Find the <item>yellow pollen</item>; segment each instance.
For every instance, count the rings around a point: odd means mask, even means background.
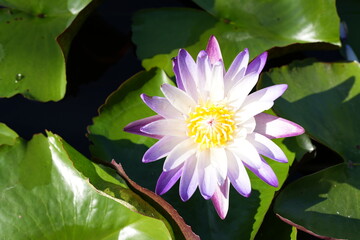
[[[223,104],[208,104],[200,105],[196,106],[194,110],[189,114],[187,121],[187,128],[188,130],[187,135],[192,138],[193,138],[196,143],[199,143],[201,149],[205,149],[210,148],[223,146],[233,139],[234,132],[236,128],[236,125],[234,119],[234,112]]]

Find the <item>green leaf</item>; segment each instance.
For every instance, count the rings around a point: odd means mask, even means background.
[[[123,127],[133,121],[150,116],[155,115],[141,100],[139,94],[144,93],[154,96],[162,96],[159,89],[161,84],[169,81],[163,71],[154,69],[150,71],[138,74],[128,80],[116,91],[110,96],[102,108],[99,116],[94,119],[94,124],[89,127],[90,138],[94,143],[91,150],[95,157],[107,161],[114,159],[121,164],[131,179],[143,187],[154,190],[157,179],[162,171],[163,160],[147,164],[141,162],[142,156],[149,146],[156,142],[152,139],[122,132]],[[195,194],[189,201],[184,203],[180,199],[177,185],[163,196],[184,218],[186,222],[190,224],[194,230],[202,239],[250,239],[254,238],[273,199],[276,189],[264,183],[249,171],[253,189],[251,197],[245,198],[232,190],[230,197],[230,207],[228,215],[224,221],[220,219],[214,209],[211,202],[203,199],[199,194]],[[283,143],[284,140],[278,139],[274,141],[283,149],[289,160],[290,164],[280,163],[267,159],[277,175],[281,186],[287,176],[289,167],[293,160],[295,155],[287,149]]]
[[[256,237],[255,240],[266,240],[273,239],[275,234],[276,234],[276,240],[296,240],[297,233],[297,229],[294,227],[285,223],[285,222],[281,221],[279,217],[276,216],[274,212],[271,210],[269,211],[268,211]]]
[[[133,205],[125,198],[135,199],[139,197],[130,190],[122,179],[114,174],[114,170],[99,166],[86,159],[68,145],[58,136],[48,133],[48,137],[41,135],[36,135],[28,142],[18,138],[12,146],[0,145],[0,188],[1,192],[0,203],[0,223],[1,227],[0,238],[5,239],[118,239],[172,239],[171,230],[166,227],[166,221],[157,219],[158,213],[148,205],[142,205],[142,209],[146,209],[153,217],[149,217],[139,213],[137,205]],[[112,197],[112,193],[121,195],[120,199]],[[99,186],[100,190],[94,188]]]
[[[336,12],[335,1],[331,0],[312,1],[262,0],[258,1],[246,0],[241,2],[234,0],[196,0],[198,4],[209,12],[191,9],[174,8],[139,11],[134,17],[133,26],[133,40],[137,46],[137,53],[145,68],[149,69],[155,66],[165,69],[168,74],[172,75],[170,59],[177,55],[178,48],[185,48],[195,57],[201,49],[205,49],[207,41],[211,35],[215,35],[219,41],[222,51],[225,65],[229,66],[236,55],[245,48],[249,48],[251,58],[273,47],[282,47],[297,43],[327,42],[332,44],[339,45],[339,20]]]
[[[286,222],[312,234],[333,239],[340,239],[357,240],[359,236],[360,210],[357,206],[360,198],[360,178],[359,180],[360,168],[358,165],[350,167],[345,164],[340,164],[317,173],[303,178],[289,185],[281,192],[276,201],[275,206],[275,210]]]
[[[15,144],[15,142],[18,136],[16,132],[15,132],[3,123],[0,123],[0,146],[5,144],[7,145],[11,145]]]
[[[65,93],[66,88],[65,57],[68,49],[71,36],[66,35],[62,41],[63,50],[57,41],[60,35],[70,26],[81,10],[83,10],[92,0],[70,0],[66,1],[62,0],[51,1],[41,0],[36,1],[18,0],[0,0],[0,5],[6,7],[0,9],[0,54],[0,97],[10,97],[21,92],[26,98],[35,99],[41,101],[56,101],[62,99]]]
[[[267,86],[275,84],[284,83],[288,84],[288,89],[285,93],[275,104],[274,109],[277,114],[298,123],[305,128],[306,132],[313,138],[340,154],[347,162],[359,162],[360,145],[360,126],[358,122],[360,115],[358,108],[360,104],[360,66],[358,62],[348,63],[313,63],[307,62],[295,62],[289,66],[273,69],[269,72],[264,74],[262,80],[262,85]]]

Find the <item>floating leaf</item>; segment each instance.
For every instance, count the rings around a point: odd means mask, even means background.
[[[0,211],[1,239],[110,239],[172,239],[172,232],[165,220],[161,220],[138,213],[138,206],[132,205],[123,199],[136,199],[136,195],[130,190],[122,179],[115,175],[109,174],[113,169],[102,168],[88,160],[69,146],[58,136],[48,133],[48,137],[41,135],[36,135],[28,142],[18,138],[12,146],[0,145],[0,187],[1,193],[0,201],[1,207]],[[157,212],[143,201],[142,212],[147,209],[152,216],[160,216]],[[121,195],[120,199],[110,196],[113,194]],[[106,189],[97,190],[94,186]],[[12,130],[8,130],[8,134],[12,134]]]
[[[341,164],[317,173],[303,178],[289,185],[278,197],[276,201],[275,208],[276,213],[280,215],[284,221],[300,229],[322,238],[326,237],[334,239],[340,239],[357,240],[359,237],[360,211],[357,206],[360,198],[360,166],[349,167],[345,164]]]
[[[60,0],[52,1],[0,0],[0,5],[6,8],[0,8],[0,52],[0,97],[10,97],[16,94],[20,93],[28,98],[42,101],[59,100],[63,98],[66,89],[65,60],[64,55],[66,55],[70,43],[71,36],[67,35],[62,42],[63,50],[56,40],[72,23],[78,15],[92,0],[71,0],[66,1]]]
[[[186,48],[193,56],[203,49],[211,34],[216,36],[221,46],[225,65],[229,66],[236,55],[245,48],[249,48],[251,58],[273,47],[281,47],[296,43],[303,43],[326,42],[340,46],[339,37],[339,22],[334,1],[313,1],[261,0],[257,1],[247,0],[240,2],[236,0],[194,0],[209,13],[198,10],[182,8],[167,8],[141,11],[136,14],[133,22],[133,40],[137,46],[137,53],[145,68],[149,69],[155,66],[165,69],[168,74],[172,75],[170,59],[177,55],[178,48]]]
[[[360,115],[358,108],[360,104],[360,66],[358,62],[348,63],[313,63],[307,62],[296,62],[288,66],[274,69],[263,75],[262,85],[266,86],[281,83],[287,83],[289,86],[282,98],[277,101],[274,107],[275,111],[281,116],[296,122],[303,126],[308,134],[315,139],[338,153],[347,161],[360,162],[359,156],[360,150],[360,126],[358,122]]]

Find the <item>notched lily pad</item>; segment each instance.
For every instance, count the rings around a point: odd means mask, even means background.
[[[0,5],[6,8],[0,8],[0,52],[0,97],[10,97],[19,93],[23,94],[25,97],[41,101],[56,101],[62,99],[65,93],[66,88],[65,57],[67,51],[70,44],[71,36],[67,36],[62,43],[63,50],[56,39],[70,26],[81,10],[83,10],[92,0],[86,0],[64,1],[60,0],[52,1],[1,0]]]

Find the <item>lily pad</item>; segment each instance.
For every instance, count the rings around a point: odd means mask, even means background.
[[[133,193],[119,176],[114,175],[115,170],[97,165],[88,160],[69,146],[59,137],[49,132],[47,138],[43,135],[36,135],[28,142],[18,137],[12,146],[6,145],[0,145],[0,187],[1,193],[0,201],[1,207],[0,211],[1,239],[121,239],[173,239],[172,232],[165,220],[143,215],[145,208],[156,217],[158,213],[143,201],[142,214],[138,213],[139,207],[124,199],[136,199],[137,195]],[[120,194],[121,200],[115,197]],[[11,129],[7,133],[12,134]],[[102,190],[96,189],[95,186]]]
[[[316,236],[327,239],[340,239],[357,240],[359,237],[360,211],[357,206],[360,198],[360,178],[359,180],[360,169],[359,165],[351,167],[345,164],[341,164],[317,173],[303,178],[291,184],[282,191],[276,200],[275,209],[276,213],[281,216],[284,221]]]
[[[313,138],[340,154],[346,162],[360,162],[359,153],[360,155],[360,125],[357,123],[360,118],[360,114],[358,110],[360,105],[360,64],[356,62],[348,63],[313,63],[309,61],[303,62],[296,62],[288,66],[273,69],[269,72],[263,75],[262,86],[284,83],[288,84],[289,88],[282,97],[278,100],[274,107],[275,112],[282,117],[295,121],[305,128],[307,133]]]
[[[325,42],[340,46],[339,37],[339,20],[336,10],[335,1],[310,1],[262,0],[258,1],[246,0],[241,2],[234,0],[194,0],[208,12],[187,8],[166,8],[140,11],[134,16],[133,31],[133,40],[137,46],[137,53],[145,68],[149,69],[156,66],[164,69],[171,76],[173,75],[169,59],[177,55],[177,49],[185,48],[194,56],[205,47],[210,36],[215,35],[219,41],[222,51],[225,65],[229,66],[236,55],[245,48],[249,48],[251,58],[273,47],[282,47],[297,43],[314,43]]]
[[[141,163],[142,155],[156,140],[145,137],[126,133],[122,131],[123,127],[132,121],[155,115],[140,99],[140,94],[144,93],[154,96],[162,96],[160,89],[161,84],[169,81],[164,72],[158,69],[152,69],[151,71],[138,74],[128,80],[107,99],[106,103],[102,106],[98,117],[94,118],[94,123],[89,128],[89,137],[92,141],[91,152],[97,158],[104,161],[109,161],[113,159],[122,165],[130,179],[143,187],[153,190],[162,169],[163,160],[147,164]],[[173,206],[200,237],[204,239],[250,239],[254,238],[275,195],[275,191],[279,189],[267,185],[249,171],[253,189],[251,197],[245,199],[232,189],[230,195],[230,207],[228,215],[224,221],[220,219],[214,209],[211,202],[203,199],[198,192],[187,202],[181,202],[178,192],[178,187],[174,186],[169,192],[162,196]],[[289,165],[268,160],[277,175],[281,186],[287,176],[289,168],[296,154],[289,151],[283,143],[282,139],[274,140],[283,150],[290,161]]]
[[[64,1],[62,0],[50,1],[43,0],[39,1],[15,0],[0,0],[0,5],[6,8],[0,8],[0,53],[0,97],[10,97],[19,93],[23,94],[25,97],[41,101],[57,101],[63,98],[66,88],[65,56],[69,48],[71,37],[69,34],[62,40],[63,50],[60,46],[57,39],[72,23],[78,15],[92,0],[72,0]]]

